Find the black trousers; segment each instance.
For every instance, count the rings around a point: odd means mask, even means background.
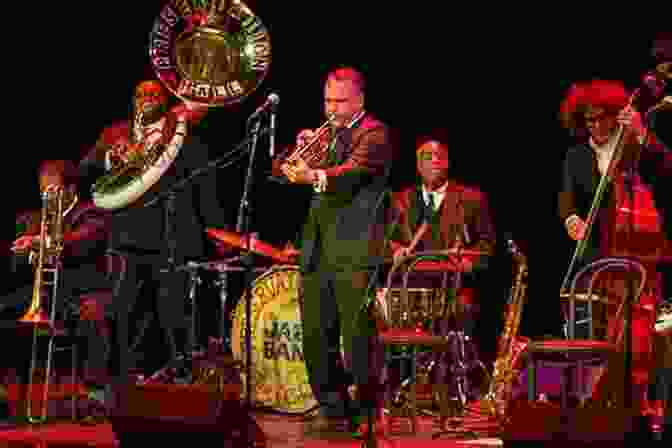
[[[337,270],[324,266],[313,272],[301,273],[301,311],[303,326],[303,350],[310,383],[316,399],[327,415],[340,416],[355,413],[365,414],[366,409],[377,405],[380,399],[381,377],[384,355],[382,346],[376,337],[375,325],[362,309],[371,273],[367,271]],[[355,409],[348,409],[347,388],[351,384],[356,385],[359,392],[359,403]],[[341,359],[341,337],[344,357]]]
[[[61,270],[57,294],[57,305],[56,310],[57,316],[64,312],[71,313],[78,313],[81,297],[96,291],[112,290],[114,283],[113,278],[95,264],[94,263],[77,266],[68,266]],[[85,379],[89,376],[91,381],[96,382],[105,377],[106,356],[109,342],[101,331],[98,323],[79,319],[75,324],[76,332],[81,338],[85,345],[84,355],[80,358],[85,366]],[[18,318],[27,310],[32,298],[33,283],[21,285],[0,299],[0,320],[14,320]],[[26,276],[17,274],[24,281]],[[49,302],[44,304],[50,306]]]
[[[188,274],[184,272],[161,272],[166,266],[166,258],[158,256],[139,255],[124,253],[126,262],[125,271],[119,280],[113,299],[114,319],[110,369],[117,384],[126,384],[128,380],[128,373],[132,363],[129,341],[130,334],[129,327],[131,314],[138,301],[153,301],[165,338],[170,358],[186,351],[188,331],[185,315],[185,303],[187,296]]]

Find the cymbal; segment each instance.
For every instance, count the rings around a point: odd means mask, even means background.
[[[222,243],[237,249],[248,250],[248,241],[249,243],[249,251],[256,254],[270,258],[275,261],[281,263],[288,263],[292,262],[298,253],[298,251],[287,251],[279,249],[270,244],[241,233],[214,228],[207,228],[206,232],[210,238],[220,243]]]
[[[489,252],[477,250],[469,249],[465,249],[451,248],[453,249],[448,249],[432,251],[422,251],[409,254],[409,257],[432,256],[486,256],[491,255]]]
[[[595,294],[591,294],[590,297],[585,293],[574,293],[574,301],[588,302],[589,301],[605,303],[609,303],[608,298]],[[559,295],[561,299],[569,300],[571,294],[567,293],[563,293]]]
[[[458,270],[457,266],[453,262],[429,261],[421,261],[416,264],[414,268],[414,272],[457,272]]]
[[[446,250],[426,251],[414,252],[404,257],[404,260],[411,261],[415,258],[420,257],[429,257],[433,256],[440,257],[450,257],[457,258],[465,256],[487,256],[492,255],[488,252],[470,249],[444,249]],[[394,263],[393,257],[385,257],[385,263]],[[437,262],[447,265],[451,264],[452,262],[445,261],[447,262]],[[438,263],[436,262],[423,261],[419,263]]]

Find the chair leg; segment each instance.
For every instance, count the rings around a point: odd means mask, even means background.
[[[71,376],[73,391],[71,398],[71,416],[73,421],[76,421],[78,416],[77,409],[77,405],[79,397],[79,391],[77,377],[77,362],[78,358],[77,353],[77,346],[74,342],[71,347]]]
[[[570,367],[562,367],[561,382],[561,408],[566,410],[568,403],[567,404],[568,387],[568,379],[570,375]]]
[[[411,359],[410,366],[411,372],[410,395],[409,399],[411,424],[413,434],[417,434],[419,423],[418,424],[417,405],[417,349],[414,347],[411,351]]]
[[[536,364],[532,354],[530,352],[528,360],[527,378],[528,386],[528,401],[536,401]]]

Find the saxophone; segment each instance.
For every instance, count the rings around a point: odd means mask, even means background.
[[[481,408],[487,416],[495,418],[501,426],[508,420],[508,406],[511,398],[513,383],[518,376],[519,369],[518,365],[522,355],[526,350],[529,343],[529,339],[518,336],[519,325],[526,296],[528,267],[525,255],[520,251],[512,240],[508,240],[509,251],[513,254],[513,258],[517,265],[517,273],[511,289],[505,313],[504,328],[499,340],[497,356],[488,389],[481,401]]]

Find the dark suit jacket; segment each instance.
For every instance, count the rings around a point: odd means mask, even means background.
[[[143,207],[159,194],[171,188],[175,183],[189,175],[193,170],[205,167],[208,162],[208,147],[196,137],[188,136],[174,162],[157,183],[139,199],[124,209],[116,211],[112,214],[109,247],[123,252],[136,253],[144,255],[166,255],[167,243],[165,236],[165,213],[162,200],[148,207]],[[207,254],[209,246],[205,232],[206,227],[226,227],[224,211],[217,199],[217,186],[215,169],[195,178],[177,192],[175,200],[174,237],[177,242],[176,256],[179,263],[189,258],[199,258]],[[104,154],[95,146],[80,163],[81,174],[91,180],[104,172]]]
[[[107,211],[96,207],[92,201],[79,201],[64,219],[64,249],[62,255],[62,263],[64,267],[75,266],[90,263],[98,263],[100,258],[106,253],[106,241],[109,235],[111,213]],[[38,234],[40,230],[41,210],[32,210],[20,214],[17,218],[17,223],[21,223],[26,229],[24,234]],[[21,255],[16,255],[16,261],[20,264],[27,263],[27,256]]]
[[[356,128],[340,130],[337,139],[336,149],[338,164],[324,167],[328,180],[327,192],[313,196],[303,233],[300,263],[303,272],[314,271],[320,262],[336,269],[368,269],[382,262],[386,206],[390,204],[385,199],[391,165],[396,155],[389,128],[384,124],[368,114]]]
[[[64,248],[61,259],[62,265],[58,291],[60,299],[70,299],[78,293],[112,288],[116,275],[108,266],[108,260],[105,256],[109,229],[109,213],[98,208],[90,201],[84,201],[77,204],[64,219]],[[30,264],[26,254],[15,254],[13,258],[13,274],[10,288],[12,292],[0,299],[0,308],[24,310],[30,301],[34,270]],[[25,213],[16,220],[27,223],[27,234],[39,234],[40,210]]]
[[[433,240],[433,232],[427,232],[416,250],[439,250],[451,248],[459,237],[465,242],[468,248],[485,252],[490,255],[474,258],[474,269],[486,268],[488,257],[494,253],[496,237],[490,214],[487,198],[481,191],[451,181],[438,211],[439,217],[438,241]],[[398,225],[393,234],[392,240],[398,244],[407,245],[412,241],[415,234],[424,219],[423,210],[425,206],[421,198],[421,186],[419,185],[395,193],[394,205],[400,212]]]
[[[601,178],[593,149],[586,143],[575,146],[569,149],[564,163],[562,175],[562,185],[558,199],[559,216],[563,223],[570,215],[575,214],[585,220],[588,214]],[[661,186],[666,177],[672,173],[672,153],[660,143],[654,142],[642,146],[628,147],[624,154],[622,169],[628,166],[625,161],[633,162],[636,178],[633,182],[640,182],[652,191],[656,204],[664,203],[664,192]],[[615,200],[614,187],[611,182],[604,193],[583,261],[587,263],[601,256],[607,255],[601,250],[608,246],[609,229],[612,227],[613,217],[610,213],[615,209]]]

